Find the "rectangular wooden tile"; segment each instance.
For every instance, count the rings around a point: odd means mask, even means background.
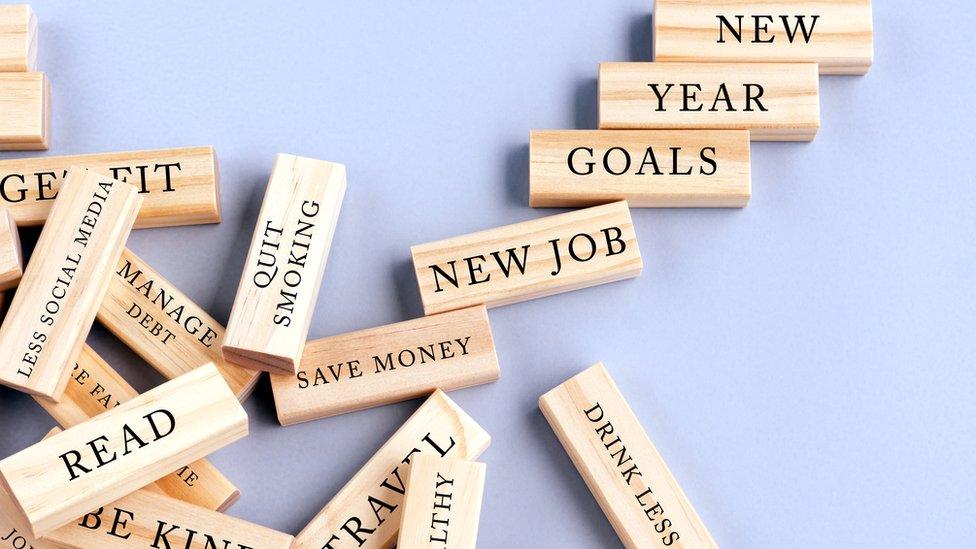
[[[29,525],[19,511],[11,497],[0,484],[0,549],[53,549],[53,545],[41,539],[35,539],[29,531]]]
[[[31,7],[25,4],[13,4],[11,5],[0,5],[0,72],[26,72],[35,70],[37,53],[37,19]]]
[[[551,131],[532,131],[530,135],[530,205],[534,207],[573,207],[590,206],[625,199],[631,207],[744,207],[751,197],[750,136],[746,130],[555,130]]]
[[[212,361],[242,402],[251,394],[262,372],[234,364],[221,357],[220,348],[225,328],[215,320],[210,315],[130,250],[125,249],[116,264],[107,293],[98,310],[97,319],[165,377],[171,379]]]
[[[795,62],[818,62],[821,74],[865,74],[870,68],[873,58],[873,34],[871,0],[766,0],[758,3],[752,0],[656,0],[654,8],[654,51],[656,61]]]
[[[810,141],[816,136],[820,123],[818,65],[811,63],[720,63],[655,62],[651,63],[601,63],[599,74],[599,129],[747,129],[754,141]]]
[[[112,503],[94,509],[73,522],[61,527],[46,535],[42,540],[62,549],[146,549],[150,548],[165,549],[289,549],[293,541],[293,536],[217,512],[201,508],[173,498],[144,490],[139,490]]]
[[[438,388],[447,391],[495,381],[499,376],[499,369],[486,308],[479,306],[307,342],[297,375],[271,374],[271,381],[278,418],[283,426],[428,395]]]
[[[0,461],[0,481],[13,496],[30,525],[33,537],[42,536],[93,509],[116,500],[246,435],[248,428],[246,413],[214,366],[206,365],[101,414]]]
[[[18,286],[23,273],[23,253],[18,231],[13,218],[8,209],[0,208],[0,292]]]
[[[108,364],[92,349],[85,345],[75,363],[66,389],[60,401],[56,403],[42,398],[34,398],[63,428],[70,428],[138,396],[137,392]],[[156,481],[153,486],[160,492],[198,506],[214,510],[225,510],[239,498],[240,492],[214,465],[204,458],[184,466]]]
[[[626,401],[602,364],[598,363],[548,392],[539,399],[540,408],[624,545],[630,548],[716,548],[716,544]]]
[[[308,525],[296,537],[294,549],[334,549],[358,547],[364,549],[389,548],[395,543],[400,522],[408,465],[416,455],[427,454],[466,460],[476,459],[490,444],[490,436],[442,391],[436,390],[421,406],[391,437]]]
[[[52,209],[49,222],[42,231],[0,331],[0,347],[6,351],[0,355],[0,382],[28,393],[56,400],[60,397],[68,380],[67,371],[79,353],[107,289],[113,268],[124,246],[142,200],[132,187],[82,168],[72,168],[69,173],[63,188]]]
[[[49,144],[50,114],[50,84],[43,72],[12,72],[0,74],[0,150],[46,150]]]
[[[346,186],[346,171],[344,165],[279,153],[267,187],[224,338],[222,353],[227,360],[258,370],[295,374],[300,361]]]
[[[218,223],[221,219],[218,164],[213,146],[194,147],[62,156],[51,156],[0,160],[0,203],[10,209],[19,226],[43,225],[70,166],[84,167],[136,187],[144,201],[135,224],[136,228],[158,227]]]
[[[490,308],[637,276],[642,271],[642,262],[627,202],[616,202],[582,210],[550,216],[412,247],[411,252],[425,313],[430,314],[483,304]]]
[[[428,455],[419,455],[412,460],[398,539],[396,547],[400,549],[440,548],[449,549],[475,549],[484,489],[486,467],[483,463],[441,458]]]

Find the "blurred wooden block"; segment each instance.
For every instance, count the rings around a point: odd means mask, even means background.
[[[599,128],[605,129],[750,129],[752,139],[759,141],[809,141],[814,138],[820,125],[818,65],[811,63],[601,63],[599,75]]]
[[[18,231],[13,218],[8,209],[0,208],[0,292],[17,286],[23,274],[23,257],[21,244]]]
[[[25,4],[17,5],[0,5],[0,72],[25,72],[34,71],[36,67],[37,47],[37,19],[31,7]]]
[[[101,323],[164,376],[169,380],[209,362],[213,363],[242,403],[251,394],[261,375],[260,371],[242,367],[227,361],[221,356],[220,347],[225,329],[206,312],[134,253],[127,249],[122,252],[114,271],[108,291],[98,310],[97,317]]]
[[[221,219],[218,164],[213,146],[65,156],[53,156],[0,160],[0,202],[10,210],[20,226],[43,225],[70,166],[83,167],[135,186],[144,200],[134,227],[139,228],[218,223]]]
[[[0,382],[31,394],[57,400],[65,388],[68,368],[78,356],[111,279],[111,272],[123,248],[142,201],[134,188],[85,169],[73,168],[69,173],[62,190],[51,211],[50,220],[43,229],[0,331],[0,347],[6,351],[0,355]]]
[[[490,444],[490,436],[442,391],[436,390],[424,403],[391,437],[308,525],[296,537],[294,549],[309,549],[355,547],[370,549],[391,547],[395,541],[399,527],[408,466],[415,456],[426,454],[465,460],[475,460]]]
[[[0,150],[47,150],[49,143],[50,113],[50,85],[44,73],[34,72],[0,73]]]
[[[484,307],[474,307],[307,342],[298,375],[272,374],[271,378],[278,418],[283,426],[428,395],[438,388],[446,391],[496,381],[500,374],[487,313]]]
[[[475,549],[484,488],[486,466],[482,463],[440,458],[428,455],[418,455],[411,463],[407,490],[403,506],[403,514],[396,548],[403,549],[439,548],[454,549]]]
[[[716,544],[603,365],[598,363],[548,392],[539,399],[540,408],[576,467],[625,546],[631,548],[667,547],[684,548],[716,548]]]
[[[290,535],[217,512],[201,508],[173,498],[140,489],[112,503],[93,510],[79,519],[46,535],[42,540],[62,549],[128,549],[132,548],[269,549],[289,549],[294,538]]]
[[[42,536],[91,510],[116,500],[246,435],[248,428],[247,415],[214,366],[207,365],[166,383],[129,401],[0,461],[0,479],[29,523],[33,537]]]
[[[126,381],[92,349],[85,344],[74,366],[69,382],[61,400],[57,403],[44,399],[35,397],[38,403],[64,428],[70,428],[132,399],[139,395]],[[168,475],[161,478],[153,485],[159,492],[204,508],[221,511],[226,509],[239,498],[240,492],[215,466],[204,458],[183,467]]]
[[[297,373],[346,186],[346,171],[344,165],[279,153],[265,194],[224,338],[222,350],[225,359],[255,369],[281,373]]]
[[[828,2],[808,0],[767,0],[759,4],[753,0],[656,0],[654,8],[654,52],[656,61],[795,62],[818,62],[821,74],[865,74],[870,68],[873,58],[873,34],[871,0],[832,0]]]
[[[625,199],[630,207],[744,207],[751,197],[750,136],[746,130],[557,130],[553,131],[532,131],[530,135],[530,205],[534,207],[572,207],[591,206]]]
[[[541,218],[412,247],[411,252],[425,313],[430,314],[483,304],[490,308],[638,276],[642,269],[642,262],[627,202],[615,203]]]

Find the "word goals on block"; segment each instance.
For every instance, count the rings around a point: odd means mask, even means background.
[[[530,166],[529,171],[530,205],[534,207],[571,207],[590,206],[624,199],[632,207],[744,207],[751,198],[750,137],[746,130],[559,130],[554,131],[533,131],[530,135]]]
[[[540,397],[540,408],[623,543],[629,548],[661,548],[665,547],[716,548],[716,544],[615,384],[602,364],[596,364]]]

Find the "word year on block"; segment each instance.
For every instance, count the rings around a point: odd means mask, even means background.
[[[689,63],[685,62],[619,63],[601,63],[599,73],[599,129],[750,129],[751,139],[759,141],[811,141],[820,127],[819,84],[817,65],[813,63]]]
[[[23,274],[23,254],[18,231],[13,217],[8,209],[0,208],[0,292],[17,286]]]
[[[530,135],[530,205],[534,207],[571,207],[590,206],[625,199],[631,207],[744,207],[751,197],[750,140],[748,130],[557,130],[553,131],[532,131]]]
[[[479,306],[312,341],[306,344],[298,375],[272,374],[271,381],[278,418],[283,426],[427,395],[439,388],[446,391],[496,381],[500,374],[486,308]]]
[[[96,547],[100,549],[177,549],[290,549],[294,538],[290,535],[220,513],[195,506],[179,500],[142,489],[113,502],[90,511],[73,522],[49,533],[42,540],[63,549],[87,549]]]
[[[227,360],[258,370],[295,374],[300,361],[346,186],[346,171],[344,165],[279,153],[267,187],[224,338],[222,353]]]
[[[31,7],[25,4],[17,5],[0,5],[0,72],[23,72],[34,71],[36,66],[37,46],[37,19]]]
[[[136,228],[177,226],[220,222],[221,216],[219,194],[219,175],[216,155],[212,146],[64,156],[53,156],[0,160],[0,203],[10,209],[19,226],[43,225],[70,166],[82,167],[134,186],[144,200],[135,224]]]
[[[630,548],[717,548],[716,544],[603,365],[598,363],[548,392],[539,399],[540,408],[624,545]]]
[[[116,500],[246,435],[248,430],[247,416],[237,399],[213,365],[207,365],[166,383],[95,417],[0,461],[0,482],[14,498],[20,511],[30,525],[32,536],[41,536],[98,507]]]
[[[0,150],[47,150],[49,142],[50,116],[50,85],[45,75],[38,72],[20,72],[18,73],[0,73]]]
[[[484,488],[486,466],[482,463],[442,458],[426,455],[418,455],[411,464],[408,485],[403,507],[403,514],[396,548],[403,549],[441,548],[448,549],[475,549]]]
[[[425,313],[432,314],[482,304],[490,308],[638,276],[642,269],[642,261],[627,202],[616,202],[582,210],[555,215],[412,247],[411,252]]]
[[[490,444],[490,436],[442,391],[436,390],[421,406],[392,436],[296,537],[295,549],[389,548],[395,543],[400,522],[409,466],[415,457],[426,454],[465,460],[475,460]]]
[[[82,168],[72,168],[51,211],[50,220],[43,229],[0,330],[0,346],[5,352],[0,354],[0,382],[31,394],[57,400],[67,384],[67,368],[78,356],[111,279],[111,271],[123,249],[142,200],[133,187]]]
[[[56,403],[42,398],[35,397],[38,403],[64,428],[70,428],[137,397],[138,393],[106,362],[91,348],[85,345],[78,357],[70,374],[69,381],[60,401]],[[204,508],[222,511],[226,509],[239,498],[240,492],[214,465],[204,458],[183,466],[146,487]]]
[[[873,58],[873,34],[871,0],[832,0],[828,2],[805,0],[774,0],[758,3],[752,0],[657,0],[654,9],[654,51],[656,61],[794,62],[817,62],[821,74],[865,74],[870,68]]]
[[[207,363],[213,362],[242,403],[253,391],[262,372],[234,364],[224,359],[220,352],[220,345],[224,335],[224,328],[205,311],[133,252],[127,249],[122,252],[114,271],[107,293],[97,312],[98,320],[166,378],[171,379]]]

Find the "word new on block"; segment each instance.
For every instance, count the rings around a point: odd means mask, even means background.
[[[560,214],[412,247],[413,261],[425,313],[430,314],[483,304],[489,308],[638,276],[642,269],[642,261],[628,205],[622,201],[572,212]]]
[[[630,548],[670,547],[713,548],[717,546],[603,365],[598,363],[540,397],[540,408],[624,545]]]
[[[391,437],[325,507],[296,537],[294,549],[330,549],[351,548],[374,549],[391,547],[396,540],[408,475],[408,467],[415,457],[426,454],[465,460],[475,460],[490,444],[490,436],[442,391],[436,390],[421,406]]]
[[[107,293],[98,310],[97,319],[165,377],[171,379],[212,361],[242,403],[251,394],[262,372],[230,363],[221,356],[220,347],[225,328],[134,253],[125,249],[115,267]]]
[[[19,73],[0,73],[0,150],[47,150],[49,141],[50,115],[50,86],[45,74],[37,72],[21,72]]]
[[[62,394],[68,379],[67,368],[78,355],[108,287],[112,269],[117,262],[142,201],[133,187],[81,168],[72,168],[52,208],[49,221],[44,227],[0,331],[0,382],[25,392],[55,400]]]
[[[144,489],[125,496],[117,501],[92,510],[75,521],[46,535],[42,540],[64,549],[152,549],[289,549],[293,541],[293,536],[217,512],[201,508],[173,498],[151,492]]]
[[[8,209],[0,208],[0,292],[17,286],[23,274],[23,257],[21,244],[18,231],[13,217]]]
[[[279,153],[267,187],[224,338],[222,352],[225,359],[255,369],[295,375],[300,360],[346,187],[346,171],[344,165]]]
[[[64,428],[72,427],[137,397],[138,393],[92,349],[85,344],[75,363],[66,390],[58,403],[35,397],[38,403]],[[147,488],[201,507],[216,510],[225,510],[239,498],[240,492],[220,471],[207,460],[198,460],[161,478]]]
[[[159,227],[213,223],[220,222],[219,180],[217,160],[213,147],[199,147],[67,156],[54,156],[0,160],[0,202],[11,211],[19,226],[43,225],[71,165],[86,168],[135,187],[145,199],[135,224],[136,228]]]
[[[439,388],[446,391],[496,381],[500,374],[486,308],[479,306],[307,342],[298,375],[272,374],[271,381],[278,418],[283,426],[427,395]]]
[[[440,548],[453,549],[475,549],[481,506],[483,497],[486,466],[482,463],[442,458],[426,455],[419,455],[413,461],[410,467],[408,486],[403,506],[403,515],[396,547],[402,549]]]
[[[214,366],[207,365],[166,383],[112,409],[0,461],[0,482],[14,498],[18,508],[28,521],[33,537],[41,536],[98,507],[116,500],[246,435],[248,428],[246,413]]]
[[[599,73],[599,128],[605,129],[750,129],[751,139],[759,141],[811,141],[820,127],[819,84],[817,65],[813,63],[653,63],[601,63]]]
[[[37,18],[29,5],[20,5],[0,5],[0,72],[26,72],[35,70],[37,51]]]
[[[534,207],[572,207],[589,206],[625,199],[631,207],[744,207],[751,197],[750,136],[746,130],[563,130],[559,131],[532,131],[530,135],[530,205]]]
[[[873,58],[873,34],[871,0],[832,0],[828,2],[808,0],[769,0],[758,3],[752,0],[657,0],[654,9],[654,51],[656,61],[796,62],[818,62],[821,74],[865,74],[870,68]]]

